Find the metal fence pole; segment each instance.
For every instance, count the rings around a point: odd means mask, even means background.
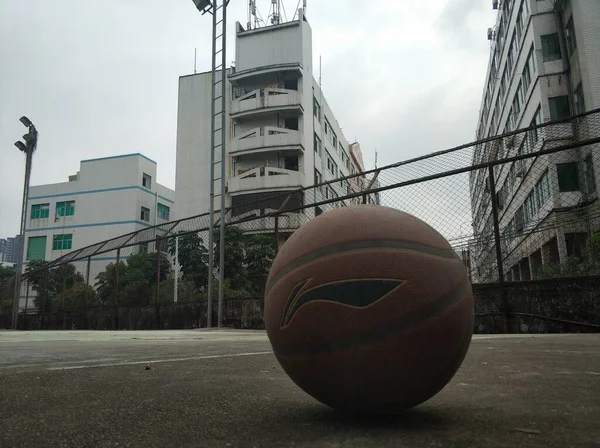
[[[160,329],[160,284],[161,262],[161,256],[160,237],[157,235],[155,244],[156,246],[156,319],[157,329]]]
[[[85,301],[84,305],[85,319],[84,325],[86,330],[88,329],[88,313],[89,291],[90,287],[89,283],[90,275],[91,255],[87,260],[86,273],[86,282]]]
[[[27,315],[28,317],[28,307],[29,295],[30,287],[30,283],[27,279],[26,294],[25,307],[24,311],[25,329],[27,329],[28,320]]]
[[[118,316],[119,291],[119,282],[120,260],[120,249],[121,248],[117,249],[116,266],[116,280],[114,300],[115,320],[115,330],[118,330],[119,319]]]
[[[362,198],[362,204],[367,204],[367,194],[365,193],[363,193]]]
[[[47,268],[44,272],[43,282],[42,295],[42,308],[41,312],[42,314],[40,317],[40,327],[43,328],[43,321],[46,308],[47,295],[48,275],[49,271]]]
[[[274,227],[275,245],[276,253],[278,253],[279,247],[279,217],[277,214],[274,219],[275,219]]]
[[[61,297],[61,313],[62,323],[63,329],[66,329],[66,325],[64,309],[65,299],[66,289],[67,271],[68,273],[67,266],[69,265],[63,265],[64,273],[63,277],[63,281]]]
[[[498,278],[500,293],[501,312],[503,317],[503,329],[504,333],[508,333],[508,306],[505,286],[504,281],[503,260],[501,246],[501,242],[497,201],[494,174],[493,165],[488,166],[489,183],[491,199],[492,213],[494,232],[494,240],[496,255],[498,270]]]

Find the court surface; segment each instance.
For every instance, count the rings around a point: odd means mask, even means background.
[[[475,336],[465,362],[450,384],[434,398],[413,410],[394,417],[362,418],[344,416],[318,403],[294,385],[278,365],[264,331],[189,331],[99,332],[71,331],[23,332],[0,331],[0,447],[317,447],[571,447],[600,448],[600,335]]]

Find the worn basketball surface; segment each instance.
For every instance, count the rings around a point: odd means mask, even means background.
[[[390,412],[413,407],[432,397],[450,381],[466,355],[472,336],[474,315],[472,289],[463,264],[446,240],[436,230],[412,215],[386,207],[363,205],[330,211],[312,220],[297,230],[281,248],[272,265],[267,283],[265,302],[265,320],[267,333],[276,356],[285,371],[297,385],[322,403],[338,409],[365,412]]]

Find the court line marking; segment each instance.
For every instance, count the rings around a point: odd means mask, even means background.
[[[49,367],[44,370],[50,371],[75,370],[102,367],[125,366],[129,365],[152,364],[172,362],[180,362],[200,360],[250,356],[270,354],[274,353],[271,351],[265,351],[263,352],[252,352],[231,354],[213,355],[208,355],[192,357],[161,359],[154,360],[150,359],[139,361],[130,361],[114,363],[105,363],[54,367]]]

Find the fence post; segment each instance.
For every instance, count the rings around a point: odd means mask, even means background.
[[[28,329],[28,306],[29,294],[30,284],[29,280],[27,280],[26,295],[25,307],[24,312],[25,329]]]
[[[62,265],[64,270],[63,281],[61,297],[61,311],[63,330],[66,329],[66,323],[65,319],[64,306],[66,290],[66,286],[67,274],[68,270],[67,268],[68,264]]]
[[[368,194],[364,193],[362,195],[362,204],[367,204],[367,195]]]
[[[118,315],[119,292],[119,280],[120,258],[120,249],[121,248],[117,249],[116,264],[116,276],[115,297],[114,301],[115,319],[115,330],[118,330],[118,326],[119,322]]]
[[[88,327],[88,312],[89,292],[90,284],[89,286],[90,273],[91,257],[92,256],[90,256],[87,261],[86,272],[86,281],[85,302],[84,306],[85,318],[84,323],[85,327],[84,327],[87,331]]]
[[[45,308],[47,297],[47,292],[48,274],[49,270],[47,268],[44,272],[43,284],[42,307],[40,319],[40,328],[43,329],[43,323],[45,312]]]
[[[157,329],[160,329],[160,284],[161,262],[161,253],[160,240],[160,236],[156,236],[155,249],[156,247],[156,319]]]
[[[501,246],[501,240],[500,233],[498,212],[496,192],[493,165],[490,164],[488,168],[490,193],[491,197],[492,214],[494,230],[494,239],[498,270],[498,280],[500,292],[500,297],[501,311],[503,318],[503,329],[504,333],[508,333],[508,306],[505,286],[504,282],[503,261]]]
[[[275,245],[276,253],[278,253],[279,246],[278,241],[279,243],[279,217],[277,214],[275,217],[274,227]]]

